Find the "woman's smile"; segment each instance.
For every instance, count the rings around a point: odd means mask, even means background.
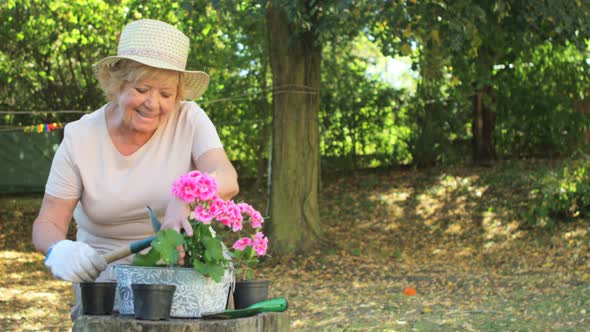
[[[135,110],[141,117],[145,118],[150,119],[158,117],[160,114],[155,112],[143,111],[138,109]]]

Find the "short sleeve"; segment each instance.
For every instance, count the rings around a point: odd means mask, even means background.
[[[193,131],[192,159],[195,161],[204,153],[211,149],[223,147],[215,126],[205,112],[199,107],[196,104],[192,103],[191,108],[188,112],[192,113],[189,118],[193,126]]]
[[[71,135],[68,134],[68,126],[65,127],[64,138],[62,142],[59,146],[53,159],[48,179],[45,190],[46,193],[59,198],[66,199],[75,199],[80,198],[82,190],[82,183],[79,171],[72,158]]]

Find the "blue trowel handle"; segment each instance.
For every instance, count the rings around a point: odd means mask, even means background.
[[[104,254],[103,257],[107,263],[111,263],[115,261],[128,256],[132,254],[137,253],[146,248],[150,247],[153,240],[157,238],[157,236],[151,236],[151,237],[132,243],[127,246],[123,247],[108,253]]]

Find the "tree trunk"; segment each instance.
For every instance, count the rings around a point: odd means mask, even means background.
[[[259,127],[260,129],[256,152],[256,176],[255,187],[258,188],[264,183],[266,183],[266,176],[268,165],[268,160],[265,158],[270,141],[271,125],[268,121],[270,117],[270,105],[268,100],[268,96],[266,92],[267,88],[267,73],[268,63],[264,58],[261,65],[262,69],[258,79],[258,84],[262,92],[259,99],[260,115],[261,122]]]
[[[473,121],[472,125],[473,141],[473,160],[475,164],[486,165],[494,161],[496,158],[495,144],[493,138],[495,122],[495,115],[490,106],[486,102],[493,102],[493,87],[489,84],[484,84],[475,88],[473,99]],[[496,62],[498,55],[496,50],[493,47],[483,46],[478,49],[478,56],[475,65],[478,81],[491,80],[493,76],[493,66]]]
[[[582,99],[578,99],[574,100],[574,109],[579,112],[582,113],[585,118],[590,118],[590,98],[584,98]],[[583,140],[580,147],[586,151],[590,151],[590,128],[586,127],[583,130]],[[586,91],[585,96],[590,95],[590,91]]]
[[[493,137],[495,116],[492,110],[485,105],[484,98],[487,94],[489,96],[491,92],[491,86],[485,86],[485,87],[475,92],[473,99],[473,122],[472,126],[473,138],[473,159],[475,164],[487,164],[496,159],[495,147]]]
[[[318,124],[321,48],[317,46],[313,33],[295,34],[284,10],[271,5],[267,11],[267,26],[270,58],[273,80],[273,131],[272,142],[270,220],[266,228],[273,242],[272,249],[279,254],[302,252],[314,245],[320,238],[319,210],[318,205],[319,157],[319,128]]]

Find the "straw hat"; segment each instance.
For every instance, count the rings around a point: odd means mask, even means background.
[[[103,59],[93,65],[94,72],[98,71],[101,67],[111,65],[123,58],[133,60],[152,67],[177,71],[182,73],[187,99],[194,99],[200,97],[207,88],[210,77],[203,71],[187,71],[186,66],[189,50],[189,38],[171,25],[160,21],[148,19],[143,19],[127,24],[121,34],[118,46],[117,56],[110,56]]]

